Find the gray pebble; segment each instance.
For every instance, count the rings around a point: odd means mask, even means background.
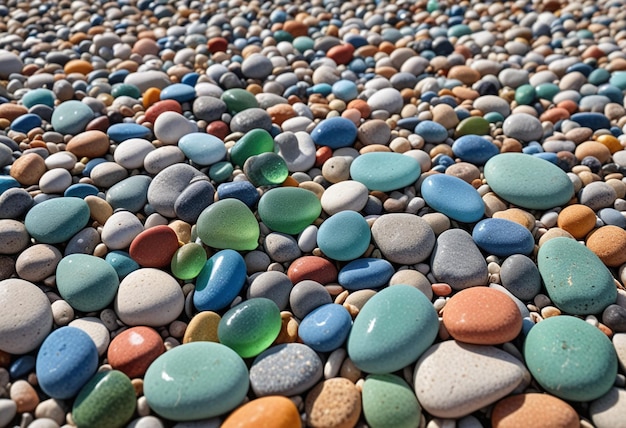
[[[597,181],[598,182],[593,182],[583,187],[579,193],[579,199],[580,203],[589,207],[593,210],[596,211],[603,208],[612,207],[617,197],[615,189],[605,182]]]
[[[514,296],[523,301],[530,301],[541,291],[541,278],[536,265],[531,259],[524,255],[518,254],[514,254],[506,259],[501,265],[500,276],[502,286],[512,293]]]
[[[473,107],[479,110],[484,113],[492,112],[497,112],[501,114],[505,118],[509,116],[511,111],[509,103],[504,99],[498,96],[494,95],[485,95],[477,98],[473,103]]]
[[[114,162],[104,162],[95,166],[91,172],[90,176],[95,186],[103,188],[108,188],[128,177],[128,171],[122,166]]]
[[[215,189],[209,180],[202,179],[192,182],[184,189],[176,199],[174,205],[174,210],[178,218],[184,221],[192,224],[196,222],[201,212],[214,202]]]
[[[265,297],[275,302],[281,311],[286,309],[289,302],[289,296],[293,287],[292,283],[288,276],[284,273],[275,271],[269,271],[261,273],[253,279],[247,291],[247,298]]]
[[[17,219],[26,213],[33,204],[33,199],[27,191],[21,188],[9,188],[0,195],[0,218],[5,219]]]
[[[55,273],[57,265],[63,257],[60,251],[54,246],[47,244],[35,244],[22,252],[17,258],[15,266],[18,276],[26,281],[37,282],[42,281]]]
[[[83,229],[73,236],[67,244],[64,251],[64,255],[66,256],[70,254],[85,254],[92,255],[97,245],[101,242],[100,235],[97,230],[92,227],[88,227]]]
[[[435,235],[428,222],[420,217],[411,214],[397,213],[383,215],[376,219],[371,229],[373,239],[385,258],[394,263],[411,265],[421,262],[429,257],[435,245]]]
[[[124,209],[136,213],[143,209],[147,201],[147,192],[152,179],[148,176],[144,175],[134,175],[122,180],[111,187],[106,193],[106,201],[111,205],[114,210],[119,209]]]
[[[521,69],[508,68],[503,70],[498,74],[498,78],[502,85],[515,89],[522,85],[529,83],[529,73],[527,70]]]
[[[0,222],[0,254],[15,254],[20,252],[26,248],[30,243],[30,237],[23,223],[10,219],[2,219]]]
[[[264,244],[265,251],[272,260],[280,263],[292,261],[301,256],[301,251],[295,238],[287,234],[274,232],[269,234],[265,237]]]
[[[513,301],[517,306],[523,319],[530,316],[530,312],[527,307],[526,304],[519,299],[515,296],[508,290],[499,284],[495,283],[489,284],[489,288],[495,289],[508,295]]]
[[[382,110],[390,114],[400,113],[404,105],[402,97],[399,91],[394,88],[383,88],[376,92],[367,99],[367,102],[372,111]]]
[[[538,141],[543,137],[543,129],[541,123],[538,118],[526,113],[517,113],[507,117],[503,123],[502,129],[505,135],[509,137],[515,138],[523,142]]]
[[[592,421],[597,428],[609,428],[623,425],[626,414],[626,391],[622,388],[612,387],[606,394],[590,403],[589,408],[589,413]]]
[[[232,132],[241,132],[245,133],[254,129],[263,129],[269,132],[273,124],[271,118],[267,112],[260,108],[250,108],[236,114],[232,119],[230,123],[230,128]]]
[[[608,305],[605,309],[602,314],[602,322],[612,330],[616,333],[626,333],[626,309],[616,304]]]
[[[0,144],[0,167],[3,167],[9,165],[13,162],[13,153],[11,149],[7,146],[3,144]]]
[[[149,186],[147,195],[149,204],[161,215],[171,218],[176,217],[175,205],[178,198],[189,185],[194,178],[199,177],[206,178],[206,175],[202,173],[190,165],[186,164],[174,164],[164,169],[155,176]]]
[[[2,49],[0,52],[0,78],[4,79],[8,79],[9,76],[14,73],[20,73],[24,65],[22,60],[16,54],[11,52],[7,50]]]
[[[304,280],[294,285],[289,296],[289,302],[292,312],[297,318],[301,320],[309,313],[316,308],[327,303],[332,303],[332,299],[326,288],[321,284],[312,280]]]
[[[144,160],[144,168],[148,173],[156,175],[169,166],[184,162],[185,156],[183,152],[176,146],[163,146],[147,154]]]
[[[198,96],[193,103],[192,110],[195,117],[200,120],[204,120],[208,122],[212,122],[220,119],[222,115],[226,112],[227,108],[226,104],[221,99],[211,96]]]
[[[431,258],[431,265],[432,273],[437,281],[447,283],[456,291],[475,286],[486,285],[488,280],[488,272],[487,263],[469,233],[461,229],[451,229],[442,233],[437,239]]]
[[[247,253],[244,258],[246,265],[247,274],[252,274],[258,272],[262,272],[266,271],[271,262],[271,260],[268,255],[261,251],[257,250],[254,250]]]

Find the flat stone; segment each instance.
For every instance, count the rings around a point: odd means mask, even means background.
[[[422,262],[429,257],[435,245],[435,235],[429,223],[417,216],[401,213],[392,213],[390,214],[385,214],[377,218],[372,226],[371,231],[373,239],[385,258],[394,263],[405,264],[410,265]]]
[[[484,216],[485,208],[485,204],[476,189],[466,182],[459,178],[451,175],[443,174],[433,174],[424,179],[420,188],[422,196],[429,206],[455,220],[467,223],[475,222],[479,220]]]
[[[229,415],[221,426],[223,428],[237,428],[252,421],[261,425],[271,425],[276,428],[299,428],[302,424],[299,411],[293,401],[286,397],[276,396],[257,398],[248,402],[238,408]]]
[[[476,224],[472,232],[472,237],[478,246],[485,252],[502,257],[507,257],[514,254],[519,254],[528,255],[534,250],[534,239],[530,231],[525,227],[515,222],[509,220],[498,218],[491,218],[482,220]]]
[[[420,164],[414,158],[397,153],[383,152],[370,152],[358,156],[350,165],[350,175],[353,180],[360,182],[365,185],[368,189],[381,191],[385,192],[402,188],[413,184],[418,178],[421,172]]]
[[[504,287],[516,297],[523,301],[528,301],[533,299],[541,290],[541,277],[538,269],[534,262],[527,256],[520,254],[513,254],[505,259],[500,268],[500,277],[502,286]]]

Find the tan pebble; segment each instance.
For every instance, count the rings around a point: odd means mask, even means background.
[[[387,145],[391,137],[391,130],[389,126],[385,121],[379,119],[375,119],[364,122],[358,129],[358,139],[365,145],[376,144]]]
[[[177,236],[179,241],[184,244],[190,242],[191,238],[191,229],[192,229],[190,224],[181,220],[176,220],[167,225],[173,229]]]
[[[354,306],[360,310],[365,304],[368,300],[376,294],[376,291],[369,289],[365,289],[361,290],[355,291],[349,294],[344,303],[350,305]]]
[[[579,428],[579,418],[577,413],[569,404],[562,400],[549,394],[531,393],[508,396],[498,402],[493,409],[491,417],[492,428],[511,428],[522,427],[545,428]]]
[[[322,174],[325,179],[331,183],[336,183],[350,179],[350,162],[344,157],[332,157],[326,161],[322,167]]]
[[[586,205],[578,204],[574,204],[566,207],[559,213],[557,220],[558,227],[570,233],[575,239],[582,239],[595,227],[596,221],[596,216],[594,211]]]
[[[291,313],[287,311],[283,311],[281,314],[281,329],[278,336],[275,340],[274,344],[290,343],[295,343],[298,339],[298,333],[299,323]]]
[[[361,378],[362,374],[361,370],[354,364],[352,360],[348,357],[348,358],[344,359],[339,372],[340,377],[345,378],[351,381],[351,382],[355,383]]]
[[[235,410],[229,415],[221,426],[223,428],[300,428],[302,423],[298,409],[294,403],[289,398],[281,396],[267,396],[265,397],[257,398],[244,404]]]
[[[472,184],[472,181],[480,178],[480,172],[479,168],[474,165],[470,163],[464,162],[459,162],[452,165],[446,169],[445,174],[452,175],[462,179],[468,183]]]
[[[372,145],[367,145],[362,148],[359,150],[359,154],[369,153],[374,152],[390,152],[391,150],[388,146],[380,144],[370,144]]]
[[[88,206],[90,210],[90,216],[95,220],[101,225],[104,225],[108,219],[113,213],[113,209],[109,203],[105,200],[97,196],[89,195],[84,199]]]
[[[432,108],[433,121],[439,123],[447,129],[453,129],[457,126],[459,122],[458,117],[455,113],[453,108],[447,104],[443,103],[439,104]]]
[[[616,179],[612,178],[606,180],[606,183],[612,187],[615,190],[616,194],[616,198],[621,199],[623,199],[626,195],[626,183],[625,183],[620,179]]]
[[[305,401],[305,410],[308,417],[307,423],[310,427],[319,428],[353,428],[359,420],[361,412],[361,395],[358,389],[350,380],[340,377],[326,380],[316,385],[308,394]]]
[[[614,267],[619,267],[626,262],[626,231],[618,226],[608,225],[599,228],[591,233],[587,238],[586,244],[588,248],[598,256],[607,266]]]
[[[541,315],[544,319],[555,316],[561,315],[561,311],[557,308],[553,306],[549,305],[541,309],[540,313]]]
[[[46,418],[54,420],[58,425],[62,425],[65,423],[65,419],[66,413],[64,407],[64,403],[61,401],[52,398],[47,400],[46,400],[39,403],[35,410],[35,417],[38,419],[42,418]]]
[[[466,87],[460,86],[459,86],[452,89],[452,95],[462,100],[474,100],[480,96],[480,94],[476,91]]]
[[[324,192],[324,187],[320,184],[316,182],[312,181],[307,181],[300,183],[298,187],[308,190],[312,192],[319,198],[321,198]]]
[[[428,213],[423,215],[422,218],[429,223],[435,234],[437,236],[444,232],[444,231],[449,229],[451,225],[450,220],[447,216],[441,213],[433,212],[435,213]]]
[[[24,106],[7,102],[0,104],[0,119],[4,119],[10,124],[12,121],[21,116],[28,113],[28,109]]]
[[[511,152],[522,152],[522,145],[518,140],[510,138],[505,138],[502,143],[501,151],[502,153]]]
[[[409,269],[398,270],[390,279],[389,282],[389,286],[401,284],[410,285],[418,289],[425,294],[428,299],[431,300],[433,294],[431,284],[427,277],[417,270]]]
[[[603,164],[607,162],[610,158],[611,154],[609,148],[603,144],[596,141],[588,141],[582,143],[577,146],[574,153],[577,159],[580,160],[588,156],[592,156],[598,159]]]
[[[524,210],[517,208],[511,208],[506,210],[494,213],[492,218],[500,218],[510,220],[522,225],[523,226],[532,231],[535,225],[535,217],[530,213]]]
[[[507,209],[508,205],[493,192],[487,192],[482,198],[485,205],[485,215],[488,217],[492,217],[497,212],[503,211]]]
[[[108,153],[110,147],[109,138],[104,132],[97,130],[90,130],[81,133],[71,138],[65,149],[80,158],[82,157],[93,158],[102,156]]]
[[[571,130],[565,133],[565,138],[572,141],[577,144],[580,144],[590,139],[593,134],[593,130],[589,128],[585,127],[579,127]]]
[[[185,331],[182,342],[185,343],[200,341],[220,342],[219,341],[217,333],[217,328],[221,318],[217,313],[210,311],[203,311],[194,316],[189,323]]]
[[[17,413],[34,412],[40,401],[35,388],[25,380],[18,380],[13,382],[9,391],[10,398],[17,404]]]
[[[135,392],[136,396],[141,396],[143,395],[143,391],[144,385],[143,379],[139,378],[131,379],[131,383]]]
[[[10,175],[22,185],[32,185],[37,184],[47,169],[43,158],[37,154],[33,153],[28,153],[21,156],[12,163],[10,170]]]

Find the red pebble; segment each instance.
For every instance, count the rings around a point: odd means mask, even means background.
[[[157,102],[148,108],[145,113],[145,117],[148,122],[154,123],[159,115],[167,111],[173,111],[182,114],[182,107],[178,102],[174,100],[169,99]]]
[[[346,65],[352,60],[355,49],[353,45],[349,43],[339,45],[335,46],[329,49],[327,53],[327,57],[333,59],[337,65]]]
[[[452,289],[450,285],[446,283],[433,283],[431,287],[433,292],[436,296],[444,297],[449,295],[452,293]]]
[[[158,332],[151,328],[142,326],[127,329],[115,337],[110,343],[107,354],[107,358],[110,365],[115,369],[124,373],[131,379],[143,376],[150,365],[156,358],[165,352],[164,342]]]
[[[179,247],[178,242],[178,238],[173,229],[165,225],[158,225],[145,230],[135,237],[131,243],[129,250],[130,257],[143,267],[150,267],[159,268],[169,266],[169,265],[174,254]]]
[[[327,146],[323,146],[316,150],[316,157],[315,166],[319,168],[321,168],[326,161],[332,157],[332,149]]]
[[[228,124],[222,121],[212,121],[206,128],[206,132],[220,139],[224,140],[230,132]]]
[[[337,281],[338,272],[335,266],[328,260],[324,258],[316,256],[305,256],[297,259],[292,262],[288,269],[287,274],[291,281],[295,284],[304,280],[313,280],[323,285]]]
[[[215,37],[211,39],[210,39],[207,44],[209,51],[209,52],[213,53],[220,52],[224,52],[227,50],[228,46],[228,42],[225,38],[221,37]]]

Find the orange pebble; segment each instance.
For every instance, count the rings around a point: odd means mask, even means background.
[[[332,157],[332,150],[330,147],[326,146],[321,146],[316,152],[316,157],[315,166],[318,167],[322,167],[325,162]]]
[[[431,286],[433,292],[436,296],[445,297],[451,294],[452,293],[452,289],[450,285],[446,283],[433,283]]]
[[[541,114],[540,119],[542,122],[546,121],[550,122],[555,123],[560,120],[568,119],[570,117],[570,113],[567,109],[560,107],[556,107],[547,110]]]
[[[298,428],[302,427],[299,411],[293,402],[287,398],[282,396],[265,396],[267,397],[258,398],[243,405],[231,413],[223,423],[221,428]]]
[[[383,41],[379,46],[379,51],[389,54],[395,50],[395,46],[391,42]]]
[[[606,225],[592,232],[587,238],[586,244],[588,248],[598,256],[607,266],[614,267],[619,267],[626,262],[626,231],[618,226],[610,225]]]
[[[566,207],[560,212],[557,218],[557,223],[558,227],[570,233],[575,239],[582,239],[595,227],[596,221],[596,216],[594,211],[586,205],[578,204],[574,204]]]
[[[578,109],[578,106],[574,101],[570,100],[566,100],[559,102],[556,107],[558,108],[562,108],[566,110],[571,114],[575,113]]]
[[[292,177],[290,176],[288,176],[281,185],[285,187],[299,187],[299,182]]]
[[[148,108],[157,102],[160,101],[160,96],[161,90],[158,88],[151,87],[153,88],[148,88],[144,93],[142,99],[142,103],[144,107],[144,108]]]
[[[497,403],[493,408],[491,422],[493,428],[510,428],[522,426],[529,426],[545,428],[552,427],[572,428],[579,427],[579,418],[577,413],[569,404],[562,400],[549,394],[531,393],[526,393],[506,397]]]
[[[293,261],[289,267],[287,273],[287,275],[294,284],[307,279],[316,281],[323,285],[333,282],[336,282],[338,273],[337,268],[329,260],[322,257],[314,256],[303,256]]]
[[[74,59],[67,62],[64,67],[64,72],[67,74],[75,73],[79,73],[84,75],[88,74],[95,69],[90,62],[83,60],[78,59]]]
[[[355,49],[353,45],[349,43],[339,45],[335,46],[329,49],[327,53],[327,57],[335,61],[339,65],[343,65],[347,64],[352,60]]]
[[[620,143],[618,139],[614,136],[609,134],[605,134],[597,137],[596,140],[600,143],[606,146],[609,150],[611,154],[615,153],[615,152],[623,150],[623,148]]]
[[[371,113],[371,109],[365,100],[357,99],[350,101],[347,106],[348,109],[354,109],[359,110],[360,114],[361,114],[361,118],[368,118]]]

